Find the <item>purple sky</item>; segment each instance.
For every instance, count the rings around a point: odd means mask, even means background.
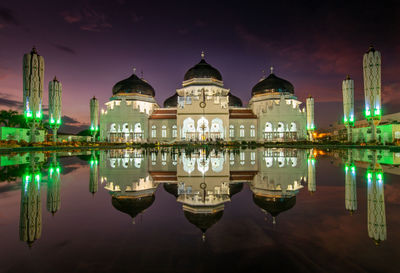
[[[383,102],[386,113],[398,111],[400,104],[398,92],[400,70],[396,64],[400,62],[399,31],[400,6],[393,2],[343,1],[287,1],[259,2],[230,1],[225,3],[213,1],[190,2],[116,1],[33,1],[5,0],[0,5],[0,108],[19,107],[22,96],[22,57],[35,45],[45,60],[45,104],[48,96],[47,90],[48,82],[56,75],[63,85],[63,113],[71,118],[69,125],[81,128],[89,119],[89,99],[94,95],[99,98],[101,105],[109,99],[112,87],[115,83],[131,75],[133,66],[144,73],[144,78],[155,88],[157,100],[160,104],[180,86],[185,72],[200,60],[200,51],[206,51],[206,60],[221,72],[225,85],[246,104],[250,97],[251,89],[262,76],[262,70],[268,70],[272,64],[277,75],[290,81],[295,87],[295,93],[302,102],[308,94],[314,95],[317,127],[326,127],[342,116],[341,97],[341,82],[348,73],[355,79],[356,109],[363,107],[362,55],[372,43],[382,54]]]

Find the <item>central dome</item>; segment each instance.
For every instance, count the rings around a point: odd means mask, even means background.
[[[262,80],[255,85],[252,90],[252,96],[259,94],[273,93],[277,92],[282,93],[289,93],[294,94],[294,88],[292,84],[288,81],[280,78],[278,77],[273,73],[271,73],[268,77]]]
[[[184,81],[186,81],[195,78],[210,78],[222,81],[222,77],[219,71],[213,67],[204,60],[204,53],[202,53],[202,58],[200,62],[191,68],[187,71],[184,77]]]
[[[141,79],[134,74],[133,74],[128,78],[123,80],[116,83],[112,89],[112,91],[113,95],[124,94],[138,94],[150,96],[154,97],[155,96],[155,92],[152,86],[145,81],[146,80]]]

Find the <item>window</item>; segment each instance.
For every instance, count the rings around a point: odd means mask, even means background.
[[[162,138],[166,138],[167,136],[166,127],[164,124],[162,127]]]
[[[253,137],[254,139],[255,135],[255,127],[256,126],[252,125],[250,127],[250,137]]]
[[[175,138],[177,137],[177,127],[178,126],[174,125],[172,127],[172,137]]]
[[[157,134],[156,133],[156,127],[154,124],[152,127],[151,136],[152,138],[156,138]]]
[[[240,125],[240,132],[239,133],[240,137],[244,137],[245,136],[244,125]]]
[[[230,125],[229,128],[229,135],[232,139],[234,136],[234,125]]]

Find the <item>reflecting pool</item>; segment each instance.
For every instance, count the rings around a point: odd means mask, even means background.
[[[0,155],[0,272],[255,272],[276,270],[298,272],[400,272],[400,153],[362,149],[329,151],[300,149],[271,149],[215,150],[209,149],[187,150],[161,149],[145,150],[102,150],[49,153],[31,153]]]

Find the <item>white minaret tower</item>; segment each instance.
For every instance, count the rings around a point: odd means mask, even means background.
[[[89,187],[89,191],[94,195],[98,190],[98,159],[95,153],[95,151],[92,151],[92,153],[90,163],[90,172]]]
[[[61,180],[60,167],[57,160],[57,154],[53,153],[51,161],[48,172],[47,191],[47,210],[54,215],[60,208],[60,184]]]
[[[307,171],[308,169],[307,175],[308,173],[307,182],[308,191],[312,194],[315,192],[316,192],[316,177],[315,162],[316,160],[314,156],[314,150],[310,148],[310,152],[307,161],[308,167]]]
[[[386,219],[385,209],[384,192],[383,174],[382,169],[379,163],[377,163],[377,157],[376,152],[374,152],[373,161],[370,168],[367,171],[367,182],[368,204],[367,208],[368,220],[368,234],[370,238],[374,240],[375,244],[378,245],[387,238]]]
[[[380,121],[382,112],[381,103],[381,56],[380,52],[375,50],[371,45],[368,51],[364,54],[363,61],[363,71],[364,83],[365,105],[365,116],[368,122],[370,123],[372,132],[372,141],[377,141],[377,135],[376,128]]]
[[[346,210],[350,212],[351,214],[357,210],[357,198],[356,177],[356,168],[354,164],[349,162],[345,164],[345,206]]]
[[[24,115],[31,130],[30,133],[30,142],[36,142],[36,128],[38,124],[42,119],[43,115],[42,108],[43,88],[44,74],[44,58],[38,54],[35,47],[33,47],[32,51],[24,55],[23,60],[23,99]]]
[[[94,96],[90,101],[90,118],[91,124],[90,129],[92,133],[93,137],[93,141],[95,141],[95,137],[97,132],[99,129],[98,122],[99,124],[99,105],[98,101]]]
[[[346,125],[347,133],[347,140],[348,142],[352,142],[352,127],[354,127],[355,118],[354,113],[354,82],[350,77],[348,74],[346,78],[342,83],[343,100],[344,122],[345,127]]]
[[[313,132],[315,128],[314,121],[314,100],[312,96],[310,95],[306,100],[306,105],[307,123],[307,129],[309,136],[309,140],[312,141],[313,141]]]
[[[56,142],[57,140],[57,131],[61,124],[61,117],[62,97],[61,99],[62,91],[62,84],[58,81],[56,77],[55,76],[53,80],[49,82],[49,124],[53,131],[53,141]]]

